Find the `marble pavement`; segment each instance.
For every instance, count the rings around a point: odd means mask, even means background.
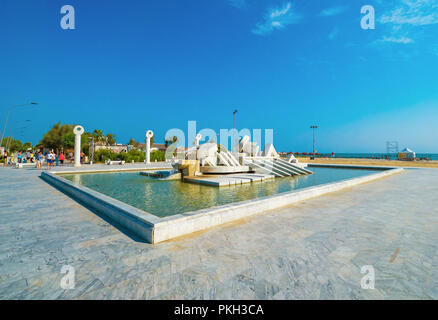
[[[215,228],[187,237],[155,245],[140,242],[127,233],[123,233],[88,209],[57,190],[39,178],[40,172],[34,168],[18,169],[0,167],[0,299],[438,299],[438,169],[407,169],[403,173],[302,202],[289,207],[269,212],[237,223]],[[60,287],[62,265],[69,265],[75,267],[76,289],[65,290]],[[360,282],[363,275],[360,271],[363,265],[372,265],[375,271],[375,289],[361,289]]]

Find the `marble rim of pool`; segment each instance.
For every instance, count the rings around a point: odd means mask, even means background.
[[[404,168],[373,167],[384,171],[377,173],[371,174],[360,177],[323,185],[296,190],[261,198],[234,203],[161,218],[83,186],[75,184],[53,172],[42,172],[41,178],[61,191],[69,195],[74,199],[82,202],[85,206],[98,211],[129,230],[141,238],[151,243],[157,243],[200,231],[281,207],[311,198],[385,177],[394,174],[402,172]]]

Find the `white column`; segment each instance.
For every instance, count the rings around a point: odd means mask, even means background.
[[[153,131],[149,130],[146,132],[146,136],[145,153],[145,163],[150,163],[150,151],[151,147],[150,142],[152,137],[154,136]]]
[[[75,138],[74,157],[74,167],[78,167],[82,165],[80,164],[81,144],[81,136],[84,132],[84,128],[83,127],[78,125],[74,127],[73,132],[75,134]]]

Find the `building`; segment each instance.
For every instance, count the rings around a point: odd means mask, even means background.
[[[167,148],[167,146],[166,144],[154,143],[151,147],[151,151],[153,151],[157,150],[165,152]],[[138,143],[137,146],[137,148],[144,150],[145,148],[145,143]]]

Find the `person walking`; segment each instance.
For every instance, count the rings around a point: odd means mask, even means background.
[[[50,168],[52,169],[55,164],[56,156],[56,155],[52,149],[51,152],[51,156],[52,160]]]
[[[63,166],[65,158],[65,156],[63,152],[59,155],[59,160],[61,164],[61,166]]]
[[[47,154],[46,160],[47,164],[47,170],[51,169],[53,165],[54,158],[53,157],[52,151],[50,150]]]
[[[51,156],[50,155],[50,151],[48,152],[46,152],[45,157],[46,162],[47,170],[49,170],[50,163],[51,159],[50,161]]]
[[[42,170],[43,160],[43,156],[42,152],[39,152],[37,156],[37,168],[41,170]]]

